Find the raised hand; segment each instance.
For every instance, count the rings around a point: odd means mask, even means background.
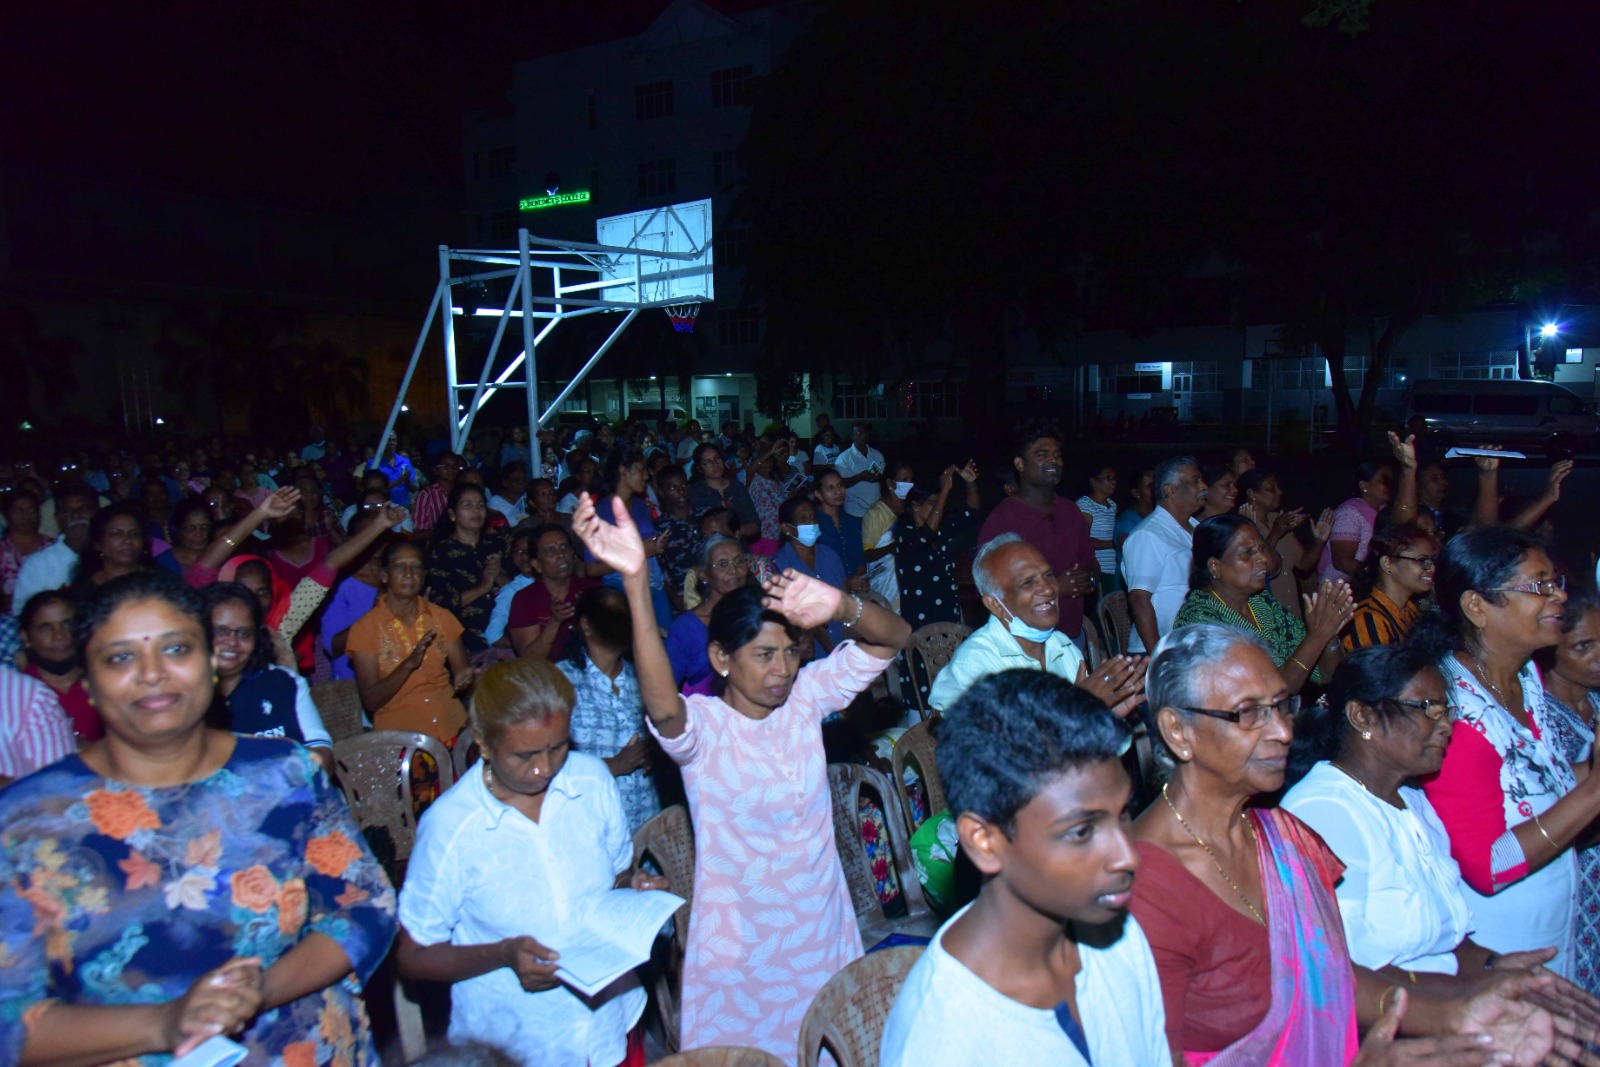
[[[1353,616],[1354,606],[1353,594],[1347,582],[1336,579],[1330,579],[1322,582],[1317,591],[1303,598],[1308,633],[1324,635],[1331,640]]]
[[[958,475],[971,484],[979,479],[979,469],[976,463],[975,459],[969,459],[968,463],[957,471]]]
[[[407,509],[397,504],[385,504],[380,514],[379,522],[391,529],[399,528],[408,518]]]
[[[523,989],[528,992],[539,992],[555,988],[560,984],[555,975],[560,954],[530,936],[525,935],[506,939],[500,943],[503,963],[515,973]]]
[[[952,465],[944,469],[941,474],[940,483],[941,492],[947,493],[951,490],[958,468]]]
[[[839,614],[844,594],[832,585],[789,568],[763,582],[765,605],[781,614],[802,630],[806,630],[824,626],[833,621]]]
[[[255,957],[234,959],[197,979],[183,995],[167,1005],[162,1029],[165,1042],[175,1055],[183,1055],[211,1037],[220,1034],[237,1035],[260,1010],[263,994],[261,960]]]
[[[1500,464],[1500,458],[1491,456],[1473,456],[1474,464],[1480,472],[1487,472],[1496,471]],[[1492,450],[1501,450],[1501,446],[1485,444],[1481,444],[1474,447]]]
[[[1326,542],[1331,533],[1332,519],[1333,512],[1331,508],[1325,508],[1313,525],[1312,529],[1313,535],[1318,543]]]
[[[301,494],[298,489],[291,486],[276,490],[265,498],[260,507],[266,518],[272,520],[281,520],[297,510],[301,502]]]
[[[411,671],[419,670],[423,664],[428,649],[438,637],[438,630],[429,630],[418,642],[404,662]]]
[[[624,503],[619,499],[613,499],[613,522],[607,522],[599,517],[589,493],[581,494],[573,518],[573,530],[594,557],[612,568],[624,577],[639,577],[645,573],[647,556],[643,540]]]
[[[1551,501],[1556,501],[1560,499],[1562,484],[1574,468],[1574,461],[1569,459],[1559,461],[1552,466],[1548,475],[1544,496]]]
[[[1402,467],[1414,469],[1418,466],[1415,443],[1415,435],[1410,435],[1403,440],[1393,431],[1388,431],[1387,438],[1393,455]]]

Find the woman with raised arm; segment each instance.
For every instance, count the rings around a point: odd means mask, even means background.
[[[909,639],[909,625],[886,610],[790,569],[770,580],[763,590],[749,587],[726,595],[711,614],[707,651],[720,695],[680,697],[666,652],[653,620],[645,547],[625,508],[615,506],[616,525],[603,521],[585,495],[574,517],[574,528],[592,554],[619,572],[632,612],[635,663],[651,731],[682,770],[694,820],[697,855],[690,933],[683,974],[682,1048],[727,1045],[755,1046],[793,1063],[798,1029],[806,1008],[828,978],[862,954],[859,929],[835,845],[821,729],[823,717],[843,709],[890,664]],[[851,625],[855,635],[824,658],[799,668],[800,633],[836,621]]]

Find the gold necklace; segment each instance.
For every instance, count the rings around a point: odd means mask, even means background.
[[[1162,790],[1163,799],[1180,824],[1191,837],[1206,853],[1224,880],[1234,891],[1258,923],[1266,927],[1266,922],[1261,913],[1238,885],[1230,876],[1213,851],[1199,835],[1189,826],[1170,799],[1168,784],[1164,784]],[[1247,814],[1242,811],[1240,816],[1251,833],[1252,842],[1256,840],[1254,828],[1250,824]]]
[[[1516,714],[1511,703],[1498,687],[1489,678],[1485,668],[1475,651],[1468,650],[1473,660],[1478,678],[1495,694],[1504,709],[1508,712]]]
[[[1263,632],[1250,600],[1246,598],[1245,605],[1251,625],[1259,632]],[[1246,617],[1233,609],[1211,588],[1210,593],[1225,609],[1231,612],[1236,616],[1242,618]]]

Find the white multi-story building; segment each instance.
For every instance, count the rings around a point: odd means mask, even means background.
[[[743,421],[754,414],[754,364],[764,328],[760,308],[742,294],[743,227],[731,220],[729,209],[741,183],[739,149],[748,125],[752,96],[806,22],[809,3],[791,2],[759,7],[688,0],[672,0],[641,34],[517,63],[506,108],[467,117],[464,132],[466,230],[473,247],[513,247],[519,226],[539,236],[594,241],[596,218],[709,197],[713,201],[717,299],[699,317],[690,396],[681,395],[676,373],[666,366],[656,378],[620,380],[603,360],[588,387],[570,397],[567,407],[614,419],[640,409]],[[556,186],[568,202],[524,209],[524,202],[545,197]]]

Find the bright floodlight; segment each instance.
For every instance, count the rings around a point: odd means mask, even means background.
[[[1556,336],[1559,332],[1559,326],[1554,323],[1547,323],[1541,326],[1540,332],[1542,337],[1548,338]]]

